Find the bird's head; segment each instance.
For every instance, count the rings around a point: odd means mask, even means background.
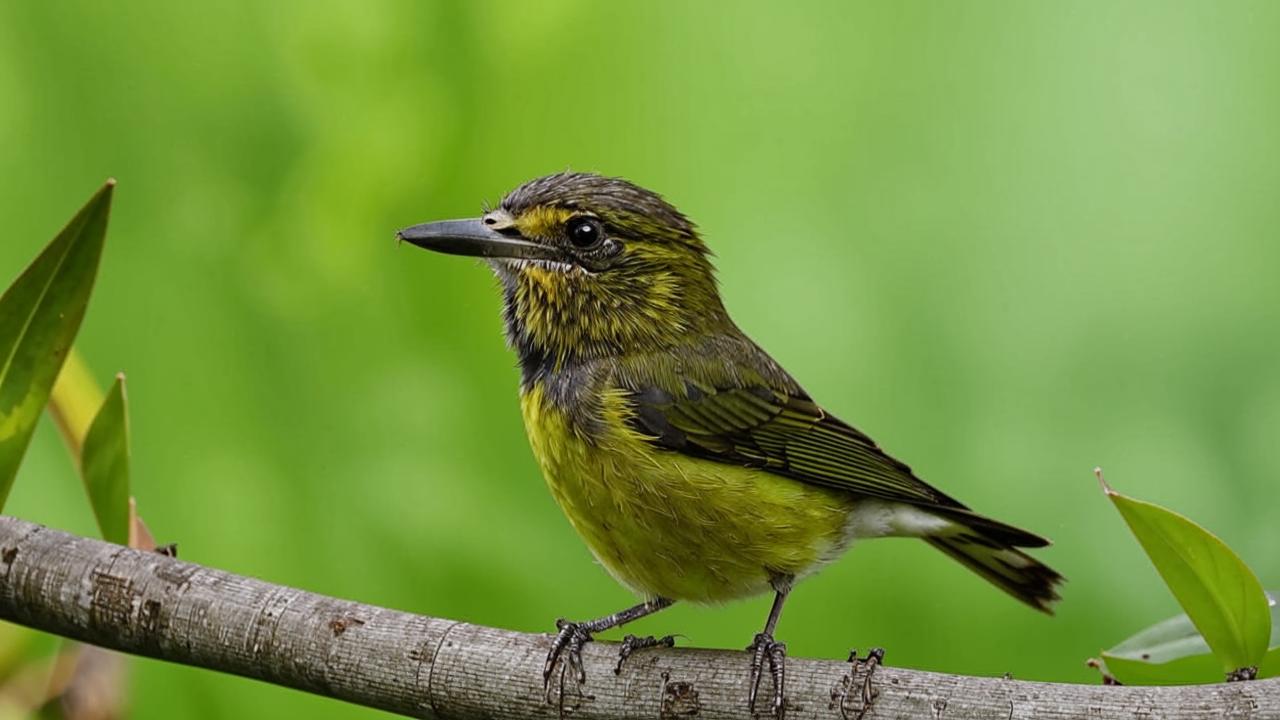
[[[562,363],[570,360],[658,350],[686,340],[690,333],[711,332],[729,323],[717,293],[709,252],[690,221],[658,195],[621,179],[586,173],[566,172],[531,180],[508,194],[497,207],[478,218],[427,223],[399,231],[400,239],[437,252],[487,258],[503,286],[509,339],[528,368],[529,361]]]

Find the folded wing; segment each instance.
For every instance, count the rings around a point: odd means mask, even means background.
[[[1049,543],[1041,537],[970,511],[967,507],[916,477],[908,466],[884,453],[869,437],[825,411],[806,396],[761,386],[718,388],[688,382],[681,398],[652,385],[633,391],[634,425],[662,448],[712,460],[759,468],[805,482],[871,497],[921,506],[977,530],[994,540],[1016,547],[1040,547]]]

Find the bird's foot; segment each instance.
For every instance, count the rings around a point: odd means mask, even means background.
[[[886,650],[877,647],[870,650],[864,659],[859,660],[856,649],[851,650],[848,661],[855,665],[855,674],[859,663],[864,670],[863,681],[861,687],[861,693],[862,709],[857,717],[861,718],[870,708],[877,693],[873,690],[872,679],[878,667],[882,665]]]
[[[652,636],[638,637],[628,633],[624,638],[620,648],[617,663],[614,671],[616,675],[621,674],[623,664],[635,651],[647,648],[658,647],[674,647],[674,636],[669,635],[658,638]]]
[[[556,621],[558,632],[553,640],[544,665],[543,673],[545,698],[548,704],[552,704],[552,678],[558,665],[559,669],[559,693],[563,697],[565,673],[572,672],[580,686],[585,680],[585,671],[581,655],[582,650],[586,643],[591,642],[593,638],[585,623],[575,623],[561,618]]]
[[[752,652],[751,674],[748,700],[749,710],[755,713],[757,696],[764,672],[764,666],[767,660],[774,687],[774,692],[771,707],[773,716],[779,720],[783,718],[784,708],[785,661],[786,644],[778,642],[769,633],[759,633],[746,649]]]
[[[673,601],[660,597],[654,597],[634,606],[604,617],[584,622],[571,622],[562,618],[556,621],[558,632],[553,639],[544,664],[543,672],[545,700],[552,705],[552,678],[557,675],[561,711],[562,717],[564,712],[565,688],[565,675],[573,675],[579,687],[585,684],[586,674],[581,654],[584,646],[593,640],[593,633],[601,632],[635,620],[670,606]],[[628,636],[622,651],[622,660],[637,648],[661,644],[672,644],[671,637],[656,641],[652,638],[638,639]]]

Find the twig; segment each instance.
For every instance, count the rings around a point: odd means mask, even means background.
[[[407,613],[314,594],[196,565],[157,553],[134,550],[49,529],[18,519],[0,516],[0,618],[112,649],[257,679],[395,713],[430,718],[548,718],[563,714],[584,720],[696,716],[704,720],[747,719],[748,656],[740,651],[663,648],[640,651],[615,675],[616,645],[591,643],[583,653],[587,687],[566,687],[563,710],[544,702],[541,669],[550,637],[507,631]],[[937,674],[881,666],[873,677],[875,702],[865,718],[1025,719],[1208,718],[1280,718],[1280,679],[1198,686],[1160,687],[1069,685]],[[841,690],[859,692],[848,663],[795,658],[788,660],[786,695],[788,720],[841,717]]]

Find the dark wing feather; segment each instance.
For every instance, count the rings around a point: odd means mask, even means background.
[[[801,393],[789,393],[761,386],[720,388],[688,384],[683,398],[651,386],[633,393],[635,426],[661,447],[716,461],[761,468],[791,478],[860,495],[928,507],[965,525],[982,531],[994,540],[1022,547],[1041,547],[1048,542],[1036,535],[971,512],[967,507],[916,477],[908,466],[886,454],[866,435],[823,410]]]
[[[885,454],[869,437],[829,414],[807,398],[761,387],[717,389],[689,386],[686,398],[677,399],[655,387],[634,394],[637,428],[656,438],[655,442],[667,448],[725,462],[763,468],[808,482],[892,501],[963,508],[961,504],[915,477],[909,467]]]

